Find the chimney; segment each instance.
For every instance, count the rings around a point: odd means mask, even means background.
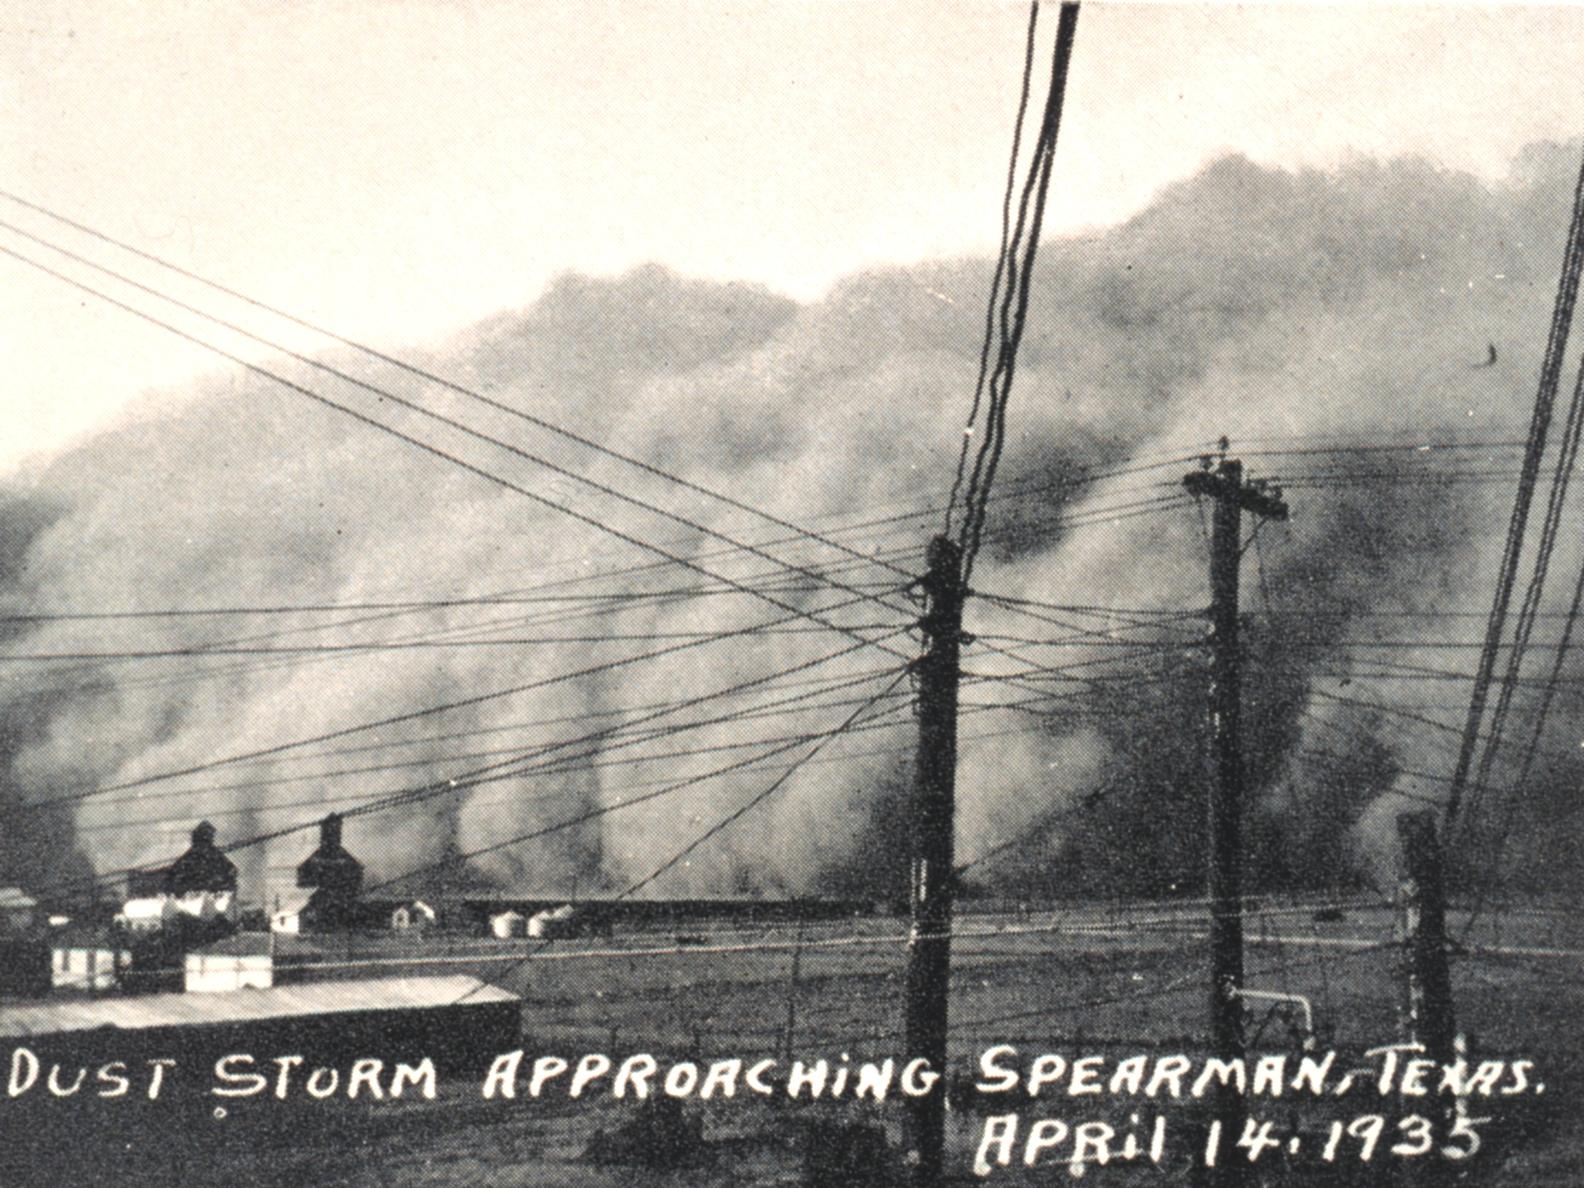
[[[340,850],[342,846],[342,829],[343,817],[338,813],[330,813],[321,821],[321,830],[320,851],[326,855],[333,854]]]

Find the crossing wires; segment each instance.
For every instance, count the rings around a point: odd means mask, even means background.
[[[1048,95],[1019,196],[1015,220],[1010,216],[1033,61],[1039,9],[1036,0],[1031,9],[1022,88],[1003,205],[1002,245],[988,303],[978,381],[962,441],[956,473],[946,516],[945,535],[951,537],[953,513],[961,493],[962,517],[956,540],[962,552],[962,581],[967,584],[982,540],[987,502],[1005,443],[1006,412],[1010,401],[1018,349],[1026,326],[1031,282],[1052,170],[1079,10],[1078,3],[1064,3],[1060,11]],[[970,470],[967,458],[976,435],[980,441]]]
[[[1482,652],[1473,687],[1460,750],[1454,770],[1445,813],[1448,828],[1456,822],[1481,729],[1498,649],[1501,643],[1530,510],[1551,421],[1584,260],[1584,166],[1580,166],[1562,268],[1521,472]],[[1503,688],[1507,689],[1522,660],[1515,647]],[[1537,560],[1536,578],[1543,583],[1547,547]]]

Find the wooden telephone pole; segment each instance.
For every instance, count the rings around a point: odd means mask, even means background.
[[[962,553],[958,544],[943,536],[932,539],[927,552],[927,571],[922,581],[926,609],[920,625],[926,637],[926,651],[917,661],[919,730],[915,768],[910,854],[911,930],[908,945],[905,1010],[905,1050],[908,1061],[923,1057],[940,1077],[930,1094],[907,1098],[904,1150],[918,1188],[932,1188],[941,1181],[944,1141],[950,937],[954,888],[954,796],[963,602]]]
[[[1437,834],[1436,813],[1429,809],[1399,814],[1396,823],[1402,850],[1402,868],[1398,897],[1398,938],[1401,948],[1400,1026],[1404,1039],[1422,1045],[1423,1056],[1446,1068],[1458,1059],[1446,930],[1442,853]],[[1432,1115],[1438,1131],[1437,1143],[1450,1134],[1463,1104],[1462,1099],[1438,1097]],[[1441,1161],[1429,1161],[1405,1180],[1410,1185],[1446,1184],[1455,1178]]]
[[[1208,498],[1214,503],[1210,561],[1212,648],[1210,701],[1215,772],[1208,799],[1211,980],[1209,999],[1213,1053],[1224,1062],[1242,1058],[1245,1049],[1242,1023],[1243,947],[1241,876],[1241,821],[1244,790],[1244,770],[1241,743],[1241,660],[1239,644],[1239,586],[1242,518],[1245,512],[1264,519],[1284,520],[1289,512],[1277,489],[1244,482],[1241,461],[1222,457],[1212,470],[1208,457],[1202,470],[1187,474],[1183,485],[1194,495]],[[1240,1163],[1227,1157],[1241,1132],[1244,1113],[1242,1099],[1231,1086],[1222,1085],[1215,1099],[1213,1121],[1220,1123],[1221,1156],[1216,1168],[1218,1184],[1236,1184],[1242,1180]]]
[[[1403,947],[1403,990],[1400,1013],[1405,1038],[1423,1044],[1426,1057],[1448,1066],[1455,1060],[1455,1025],[1447,950],[1442,858],[1432,809],[1400,814],[1396,821],[1403,854],[1403,875],[1399,892],[1399,937]]]

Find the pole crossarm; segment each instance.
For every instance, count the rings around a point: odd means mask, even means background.
[[[1288,518],[1289,510],[1282,498],[1282,488],[1257,480],[1244,484],[1241,479],[1241,463],[1234,461],[1223,461],[1218,471],[1203,470],[1190,473],[1183,478],[1183,485],[1189,493],[1199,497],[1218,499],[1231,495],[1235,500],[1240,511],[1265,519],[1284,521]]]

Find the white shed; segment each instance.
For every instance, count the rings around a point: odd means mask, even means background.
[[[490,916],[490,929],[493,936],[499,939],[507,939],[526,936],[527,920],[521,913],[510,910]]]
[[[292,935],[300,935],[304,930],[304,914],[311,897],[311,893],[303,892],[293,896],[277,899],[276,906],[270,917],[270,928],[273,933]]]
[[[397,907],[391,914],[391,926],[393,930],[400,931],[416,930],[421,931],[433,927],[437,921],[437,914],[434,909],[421,900],[415,900]]]

